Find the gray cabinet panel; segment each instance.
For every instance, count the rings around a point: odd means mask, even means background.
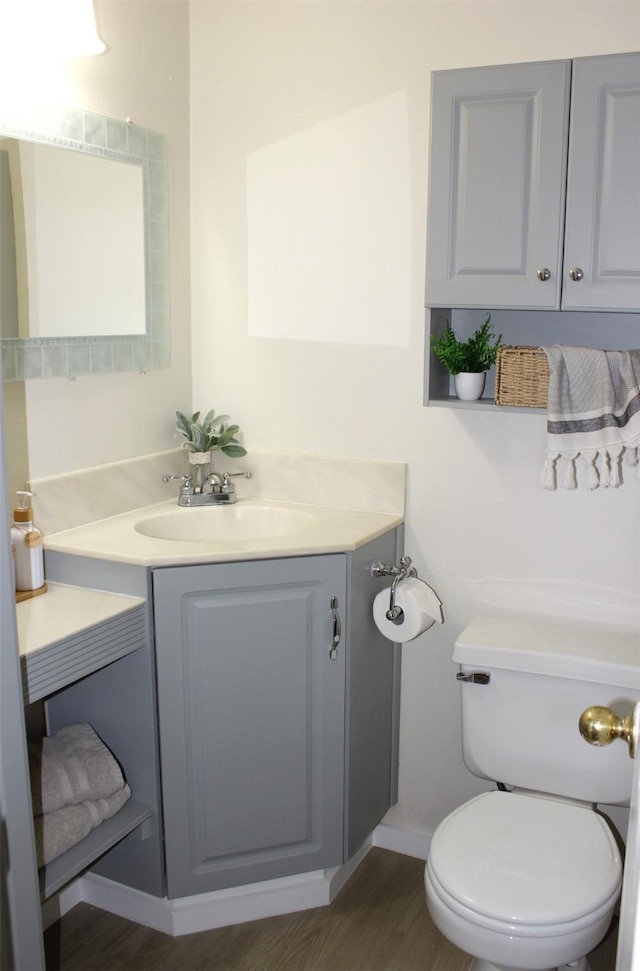
[[[160,725],[168,894],[173,898],[336,865],[342,861],[345,648],[341,642],[336,660],[329,657],[332,631],[331,597],[337,597],[342,611],[346,601],[345,556],[332,556],[155,570],[154,583]]]
[[[401,648],[388,640],[380,633],[373,620],[372,606],[376,595],[391,583],[390,579],[372,578],[370,566],[376,559],[388,564],[396,563],[403,550],[396,550],[396,532],[392,531],[350,554],[347,675],[347,748],[345,819],[345,859],[351,857],[360,847],[396,800],[397,753],[395,747],[398,712],[394,697],[399,685]]]
[[[572,309],[589,309],[638,310],[640,306],[640,54],[578,59],[574,62],[571,113],[571,127],[562,307]],[[584,275],[578,280],[571,279],[571,271],[578,267]]]
[[[43,971],[45,964],[33,825],[19,657],[9,533],[4,528],[0,537],[0,967],[5,971]],[[4,511],[9,508],[5,470],[3,402],[0,398],[0,506]]]
[[[569,60],[520,65],[435,72],[432,78],[431,139],[426,301],[428,306],[461,307],[467,306],[553,308],[559,305],[560,280],[558,270],[561,256],[568,120]],[[541,282],[537,271],[544,267],[550,268],[550,278]]]

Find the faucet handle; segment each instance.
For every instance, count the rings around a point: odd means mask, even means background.
[[[249,470],[234,473],[224,472],[223,475],[223,479],[221,489],[222,493],[231,493],[235,491],[235,486],[229,481],[233,477],[243,477],[248,479],[252,479],[252,472]]]
[[[193,478],[191,474],[187,473],[184,475],[176,475],[167,473],[162,475],[162,482],[178,481],[183,483],[180,489],[180,495],[193,495],[194,491],[193,482]]]

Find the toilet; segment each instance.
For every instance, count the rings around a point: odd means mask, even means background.
[[[589,971],[587,954],[598,945],[608,930],[621,889],[622,863],[616,839],[606,820],[595,809],[595,804],[629,805],[633,764],[626,745],[619,741],[605,748],[588,745],[577,730],[583,710],[600,704],[625,717],[640,698],[640,663],[637,637],[500,618],[474,619],[456,640],[453,654],[461,686],[463,758],[471,772],[498,785],[454,810],[437,828],[431,841],[425,872],[427,906],[434,923],[453,944],[474,957],[473,971],[547,971],[553,969]]]

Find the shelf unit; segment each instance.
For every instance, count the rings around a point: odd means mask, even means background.
[[[147,641],[146,602],[140,598],[49,582],[46,594],[17,604],[18,632],[22,672],[24,705],[42,701],[144,647]],[[115,815],[104,821],[79,842],[38,870],[41,898],[43,902],[84,871],[117,844],[155,814],[154,806],[131,799]]]
[[[621,350],[640,346],[640,313],[604,313],[564,311],[498,310],[487,308],[427,308],[426,316],[424,405],[472,410],[545,414],[545,409],[533,409],[498,405],[494,404],[495,368],[488,372],[483,397],[477,401],[461,401],[455,396],[452,378],[430,349],[431,334],[441,334],[449,321],[458,339],[465,340],[483,323],[487,312],[491,314],[491,322],[495,335],[502,334],[502,343],[506,345],[523,345],[546,346],[561,344]]]

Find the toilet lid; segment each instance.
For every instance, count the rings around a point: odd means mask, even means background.
[[[432,837],[429,854],[432,872],[445,891],[464,906],[481,915],[516,924],[554,924],[574,920],[591,913],[617,893],[621,879],[621,859],[610,829],[603,819],[588,808],[519,793],[496,791],[485,793],[462,806],[442,822]]]

